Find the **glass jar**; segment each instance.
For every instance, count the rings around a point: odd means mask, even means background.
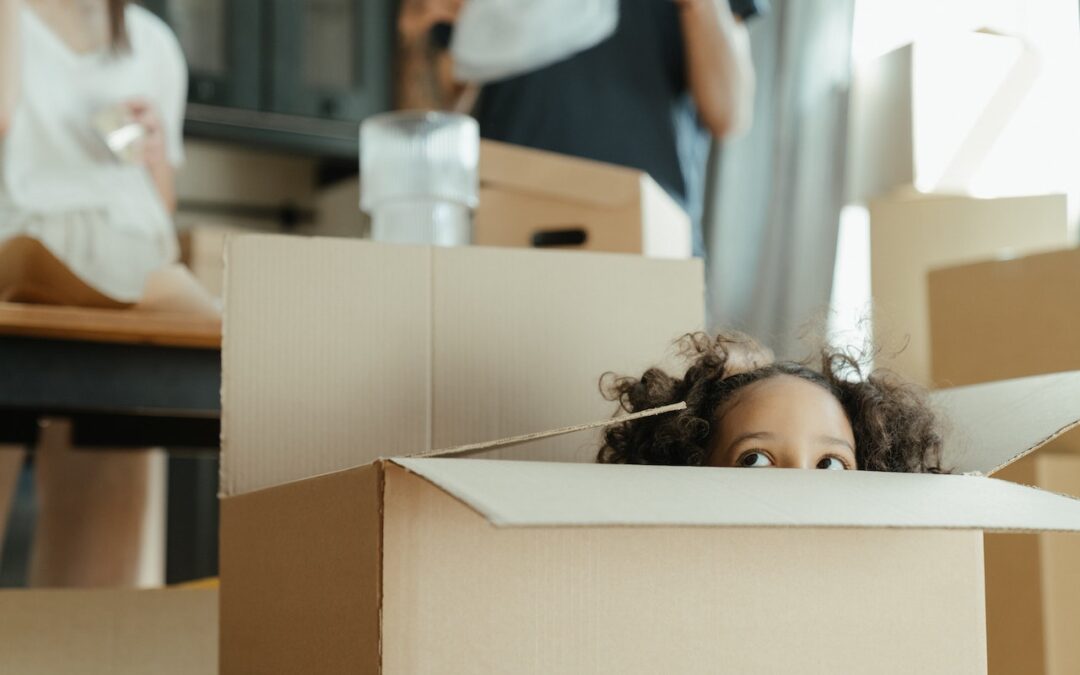
[[[365,120],[360,126],[360,206],[372,219],[372,239],[383,242],[450,246],[470,244],[472,232],[472,211],[478,202],[478,182],[479,132],[477,122],[467,115],[422,111],[404,111],[375,115]]]

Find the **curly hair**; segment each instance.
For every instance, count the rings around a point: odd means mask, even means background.
[[[601,389],[607,399],[619,402],[619,410],[632,413],[685,400],[687,408],[677,413],[641,418],[607,427],[598,459],[600,463],[684,465],[704,465],[709,459],[710,445],[718,426],[718,412],[734,401],[738,392],[749,384],[782,375],[797,377],[827,389],[841,404],[853,429],[857,469],[878,471],[940,473],[942,437],[936,417],[923,391],[885,370],[876,370],[865,377],[855,357],[830,349],[822,350],[820,371],[794,361],[775,362],[770,352],[750,338],[736,333],[723,333],[713,338],[703,333],[686,334],[679,342],[681,355],[691,363],[681,379],[655,367],[645,371],[639,378],[617,377],[610,373],[601,378]]]

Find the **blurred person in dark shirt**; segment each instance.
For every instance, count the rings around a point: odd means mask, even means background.
[[[727,138],[750,127],[755,81],[746,29],[724,0],[548,0],[517,5],[491,0],[405,0],[398,20],[402,52],[398,103],[401,108],[457,109],[474,113],[485,138],[637,168],[650,174],[690,215],[694,225],[694,254],[703,254],[701,223],[706,165],[711,139]],[[539,64],[531,68],[525,63],[530,41]],[[558,41],[565,36],[564,55],[558,56]],[[462,56],[471,56],[465,69]]]

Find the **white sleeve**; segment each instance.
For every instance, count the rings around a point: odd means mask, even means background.
[[[188,83],[188,73],[185,59],[178,41],[170,29],[162,22],[160,26],[158,45],[158,70],[159,75],[157,103],[162,122],[168,161],[174,168],[178,168],[184,162],[183,141],[183,126]]]

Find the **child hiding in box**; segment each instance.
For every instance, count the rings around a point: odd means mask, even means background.
[[[698,332],[680,340],[681,355],[691,362],[683,377],[675,377],[658,368],[649,368],[640,378],[607,376],[600,382],[607,398],[618,401],[622,410],[633,413],[685,400],[687,408],[676,413],[635,419],[608,428],[597,460],[604,463],[798,468],[836,470],[852,469],[900,472],[944,472],[940,464],[942,440],[937,420],[920,389],[885,371],[875,371],[864,377],[856,360],[844,353],[824,350],[820,371],[796,362],[775,361],[768,350],[746,336],[730,333],[712,337]]]

